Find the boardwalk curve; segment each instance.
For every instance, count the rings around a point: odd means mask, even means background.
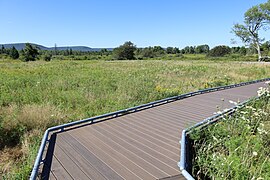
[[[38,172],[41,179],[179,179],[183,178],[177,165],[180,155],[180,147],[179,143],[182,130],[212,115],[217,111],[217,106],[220,110],[234,106],[229,102],[229,100],[242,102],[257,95],[257,91],[259,87],[265,87],[266,83],[269,79],[255,81],[228,86],[203,90],[166,99],[105,115],[100,116],[61,126],[50,128],[45,133],[30,179],[36,179]]]

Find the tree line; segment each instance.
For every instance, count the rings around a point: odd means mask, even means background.
[[[204,54],[208,56],[209,57],[222,57],[226,55],[233,54],[238,54],[243,56],[249,54],[254,54],[256,50],[255,48],[242,46],[231,47],[224,45],[222,45],[216,46],[211,49],[208,45],[190,46],[186,46],[185,48],[181,49],[180,49],[176,47],[172,47],[162,48],[161,46],[157,46],[142,48],[137,48],[135,44],[130,41],[128,41],[113,50],[113,57],[114,59],[123,60],[146,59],[160,57],[171,54],[180,54],[178,55],[187,54]],[[265,41],[260,47],[260,51],[264,53],[265,54],[269,54],[270,52],[270,41]]]
[[[175,54],[180,56],[184,54],[204,54],[210,57],[220,57],[231,54],[238,54],[243,56],[248,54],[252,54],[256,53],[256,49],[252,47],[239,46],[231,47],[223,45],[216,46],[211,49],[207,44],[195,46],[187,46],[180,50],[178,47],[170,47],[164,48],[160,46],[151,46],[143,48],[137,48],[135,44],[130,41],[128,41],[111,51],[106,49],[102,49],[99,51],[87,51],[75,51],[71,49],[61,50],[41,50],[29,43],[26,43],[24,50],[18,51],[14,46],[10,49],[6,49],[3,45],[0,50],[0,55],[3,54],[10,56],[10,58],[15,59],[20,59],[26,62],[30,61],[34,61],[38,59],[42,59],[46,61],[50,61],[54,55],[56,57],[65,56],[70,57],[89,56],[93,56],[93,59],[95,59],[99,56],[107,56],[112,59],[119,60],[133,60],[138,59],[138,60],[155,58],[160,57],[166,58],[166,55],[171,55]],[[265,41],[260,47],[260,51],[265,54],[268,54],[270,51],[270,41]]]

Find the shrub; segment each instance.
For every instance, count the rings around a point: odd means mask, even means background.
[[[10,57],[13,59],[18,59],[19,57],[19,53],[15,47],[13,46],[11,50],[10,51]]]
[[[213,57],[222,57],[228,54],[230,54],[230,47],[222,45],[218,46],[217,46],[210,50],[208,54],[208,56]]]
[[[51,61],[52,55],[50,54],[45,54],[44,56],[44,60],[48,62],[49,61]]]
[[[30,44],[31,43],[26,43],[25,47],[22,51],[23,58],[22,60],[26,62],[31,61],[35,61],[37,57],[38,53],[39,54],[37,49]]]
[[[124,60],[130,60],[135,59],[135,53],[136,47],[132,42],[128,41],[129,42],[126,42],[122,45],[117,48],[114,49],[113,52],[115,59]]]

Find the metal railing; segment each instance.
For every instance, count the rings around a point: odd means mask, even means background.
[[[258,80],[246,82],[230,85],[206,89],[193,92],[187,93],[180,95],[171,97],[156,101],[137,106],[131,108],[125,109],[118,111],[94,117],[76,121],[69,123],[52,127],[47,129],[44,134],[38,153],[31,173],[30,178],[31,180],[35,180],[37,177],[39,170],[40,165],[44,163],[46,159],[43,159],[43,155],[46,145],[46,144],[50,142],[49,135],[51,133],[59,131],[65,131],[66,129],[67,128],[83,124],[90,123],[90,124],[103,119],[108,118],[112,118],[135,112],[141,110],[151,108],[160,105],[164,104],[178,100],[206,93],[223,90],[238,87],[256,83],[270,80],[270,78],[269,78]]]
[[[194,179],[191,174],[187,171],[187,169],[190,165],[187,161],[187,155],[189,151],[187,149],[187,144],[189,143],[187,139],[187,136],[190,131],[194,129],[202,126],[206,126],[214,123],[221,119],[223,117],[227,115],[229,115],[233,113],[238,109],[242,107],[252,99],[250,99],[233,107],[222,112],[222,113],[209,117],[198,123],[182,131],[182,137],[180,142],[181,146],[180,155],[180,161],[178,162],[178,166],[180,170],[181,170],[184,177],[188,180],[194,180]]]
[[[180,161],[178,162],[178,166],[184,177],[188,180],[194,180],[194,177],[189,173],[187,169],[192,167],[189,166],[193,166],[188,162],[187,158],[188,154],[190,151],[191,150],[187,148],[187,146],[189,143],[187,136],[191,131],[197,128],[201,128],[209,125],[214,123],[218,121],[225,116],[226,116],[230,115],[234,113],[239,109],[243,107],[248,103],[253,100],[255,100],[261,98],[257,96],[257,97],[249,99],[241,103],[240,103],[233,107],[222,112],[207,118],[200,122],[190,127],[183,130],[182,132],[181,141],[179,142],[181,146],[180,153]]]

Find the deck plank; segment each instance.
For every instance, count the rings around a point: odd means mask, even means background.
[[[141,167],[134,162],[134,161],[129,159],[122,150],[118,148],[113,148],[116,146],[112,146],[110,143],[105,143],[99,138],[96,137],[97,133],[95,133],[95,135],[89,137],[83,136],[82,138],[80,133],[79,136],[81,140],[85,145],[87,147],[97,155],[98,155],[100,159],[110,166],[118,167],[116,170],[118,174],[127,179],[143,179],[151,177],[154,178],[154,176],[153,176],[145,170],[144,171],[144,167]],[[71,134],[74,138],[78,136],[77,132],[75,132]],[[139,171],[142,173],[135,175],[137,174],[133,174],[134,169],[135,171]]]
[[[57,179],[61,179],[72,180],[72,177],[71,176],[64,167],[55,156],[55,154],[52,162],[51,173],[49,174],[53,173],[53,176]]]
[[[65,153],[69,156],[72,161],[76,162],[76,165],[82,168],[80,169],[87,175],[88,179],[98,179],[103,180],[107,179],[90,163],[92,162],[89,162],[74,148],[69,144],[69,140],[68,140],[64,138],[60,135],[61,136],[58,136],[59,143],[57,143],[57,146],[59,146],[63,149],[65,149]],[[81,179],[82,179],[82,177],[78,177]]]
[[[68,149],[65,148],[65,149],[60,146],[61,143],[63,143],[64,142],[58,143],[56,144],[54,152],[54,156],[56,156],[58,160],[63,166],[70,175],[71,175],[72,179],[76,179],[76,177],[80,177],[80,179],[89,179],[89,178],[81,169],[78,165],[79,164],[74,162],[72,159],[66,152]],[[55,171],[54,174],[59,173]]]
[[[65,140],[68,141],[69,141],[71,146],[75,148],[76,148],[76,150],[80,152],[80,154],[98,170],[106,179],[111,179],[122,180],[123,178],[118,174],[99,158],[88,149],[86,147],[82,142],[67,133],[64,134],[66,135],[62,137],[67,139]]]

